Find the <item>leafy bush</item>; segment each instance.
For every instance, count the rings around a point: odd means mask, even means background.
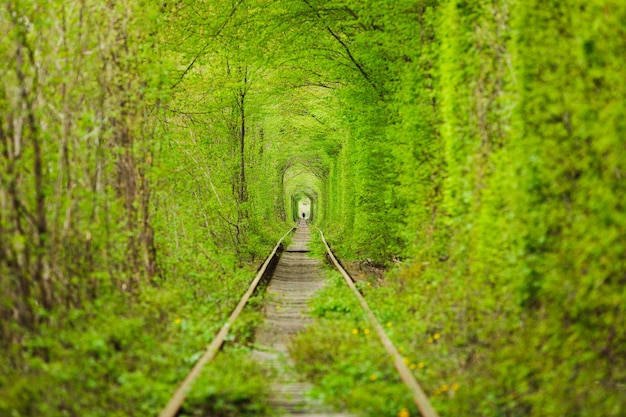
[[[252,360],[250,356],[251,350],[234,347],[225,349],[209,364],[205,367],[199,378],[195,381],[194,386],[180,412],[181,416],[194,417],[192,416],[237,417],[266,416],[274,415],[268,403],[269,387],[268,380],[272,377],[271,372]]]

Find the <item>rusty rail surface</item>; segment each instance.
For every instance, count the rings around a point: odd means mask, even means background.
[[[280,239],[269,256],[267,258],[254,279],[234,310],[231,314],[209,346],[203,355],[196,363],[189,373],[179,386],[164,409],[160,412],[159,417],[175,417],[183,403],[191,386],[200,373],[203,367],[214,358],[221,347],[233,323],[239,316],[264,275],[270,263],[276,254],[285,237],[295,229],[292,228]]]
[[[355,285],[351,277],[340,264],[337,260],[329,246],[322,231],[319,230],[323,242],[326,248],[328,256],[333,264],[339,271],[367,314],[369,321],[375,329],[381,341],[388,353],[394,359],[394,364],[402,380],[410,390],[413,395],[414,402],[420,411],[423,417],[438,417],[437,413],[432,406],[428,398],[410,370],[404,362],[403,358],[398,351],[386,333],[378,320]]]

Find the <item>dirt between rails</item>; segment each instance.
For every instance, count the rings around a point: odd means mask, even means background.
[[[265,310],[265,319],[262,325],[257,328],[255,334],[255,347],[253,356],[261,365],[272,369],[276,377],[270,386],[270,404],[285,416],[312,417],[354,417],[346,413],[337,412],[321,402],[310,397],[311,384],[301,379],[293,369],[293,364],[287,349],[290,340],[312,320],[307,314],[307,304],[317,290],[321,289],[325,280],[321,262],[308,255],[308,243],[310,239],[310,231],[305,222],[301,221],[290,244],[282,255],[273,273],[267,289],[269,295]]]
[[[367,261],[358,261],[354,262],[341,262],[341,264],[351,277],[358,282],[364,282],[364,281],[381,284],[383,281],[384,274],[388,271],[385,268],[372,264]]]

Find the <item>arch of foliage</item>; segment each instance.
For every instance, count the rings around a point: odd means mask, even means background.
[[[626,7],[621,1],[455,0],[223,0],[150,3],[142,0],[115,1],[9,0],[0,7],[0,406],[0,414],[39,415],[109,415],[154,414],[185,371],[179,357],[192,358],[235,303],[250,271],[293,218],[291,198],[304,193],[315,202],[317,219],[343,258],[395,269],[385,277],[385,286],[367,295],[380,315],[404,326],[394,337],[432,366],[421,378],[443,415],[622,415],[626,408],[624,390],[626,364],[625,259],[626,73],[623,69]],[[453,396],[435,395],[453,382],[462,388]],[[427,343],[434,332],[442,336],[436,343]]]

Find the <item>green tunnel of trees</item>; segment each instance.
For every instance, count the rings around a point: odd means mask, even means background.
[[[302,215],[299,203],[310,201],[310,220],[323,229],[340,258],[389,271],[366,296],[383,320],[395,323],[393,338],[433,365],[418,378],[442,415],[533,416],[621,416],[626,412],[626,3],[620,0],[366,0],[233,0],[121,1],[6,0],[0,7],[0,416],[108,416],[155,415],[234,306],[255,270],[281,235]],[[452,381],[460,388],[452,395],[435,395]],[[427,341],[434,332],[442,336],[434,344]]]

